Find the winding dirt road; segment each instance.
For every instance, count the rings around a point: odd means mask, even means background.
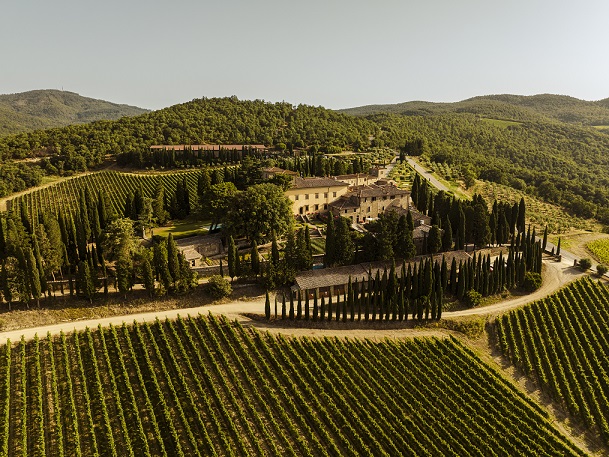
[[[250,319],[247,315],[264,313],[264,296],[248,301],[238,301],[217,305],[208,305],[200,307],[115,316],[106,318],[68,322],[52,325],[10,331],[0,333],[0,344],[9,339],[15,343],[23,335],[25,339],[32,339],[37,333],[41,338],[49,332],[53,334],[65,333],[100,326],[119,325],[135,322],[151,322],[155,320],[175,319],[178,315],[182,316],[204,314],[226,315],[230,320],[238,320],[245,326],[251,326],[263,331],[295,336],[327,337],[351,337],[375,339],[413,337],[418,336],[445,336],[450,333],[444,330],[426,329],[396,328],[369,329],[365,328],[306,328],[282,327],[270,324],[263,320]],[[454,317],[476,315],[495,315],[544,297],[582,275],[567,262],[556,262],[550,259],[546,259],[543,285],[539,290],[532,294],[509,300],[485,307],[444,313],[443,317]]]

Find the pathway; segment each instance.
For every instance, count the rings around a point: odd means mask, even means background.
[[[433,176],[432,173],[426,170],[421,166],[415,162],[412,158],[406,157],[408,164],[418,173],[424,178],[428,180],[432,185],[438,189],[446,192],[450,192],[450,189]]]

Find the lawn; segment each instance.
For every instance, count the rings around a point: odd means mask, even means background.
[[[210,221],[189,220],[185,220],[172,225],[170,225],[153,229],[153,233],[160,236],[167,237],[170,233],[173,234],[174,238],[182,238],[190,236],[201,235],[208,233],[210,224]]]

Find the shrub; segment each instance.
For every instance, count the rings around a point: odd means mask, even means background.
[[[596,268],[599,276],[604,276],[602,275],[606,274],[609,269],[606,265],[602,264],[598,264]]]
[[[214,299],[220,299],[229,296],[232,292],[232,288],[228,280],[224,278],[219,275],[214,275],[209,278],[208,282],[205,287],[205,291]]]
[[[590,269],[592,265],[592,264],[591,260],[588,258],[584,258],[579,260],[579,266],[582,271],[586,271]]]
[[[469,290],[465,295],[465,302],[468,307],[472,308],[480,305],[482,299],[482,295],[478,292],[474,290]]]
[[[526,292],[531,293],[540,288],[542,283],[542,279],[540,274],[535,272],[527,272],[524,279],[523,286]]]

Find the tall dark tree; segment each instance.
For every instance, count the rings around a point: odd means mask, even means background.
[[[237,251],[235,243],[233,237],[229,236],[227,249],[228,265],[228,269],[229,275],[232,280],[236,275],[236,261]]]
[[[525,205],[524,197],[522,197],[520,201],[518,206],[517,227],[518,231],[522,233],[525,231],[526,208],[526,203]]]
[[[335,226],[333,214],[330,212],[328,215],[328,220],[326,230],[325,249],[324,264],[328,267],[334,265],[335,261]]]
[[[257,277],[260,272],[260,260],[258,251],[258,247],[256,242],[255,239],[252,243],[251,252],[251,267],[252,273]]]

